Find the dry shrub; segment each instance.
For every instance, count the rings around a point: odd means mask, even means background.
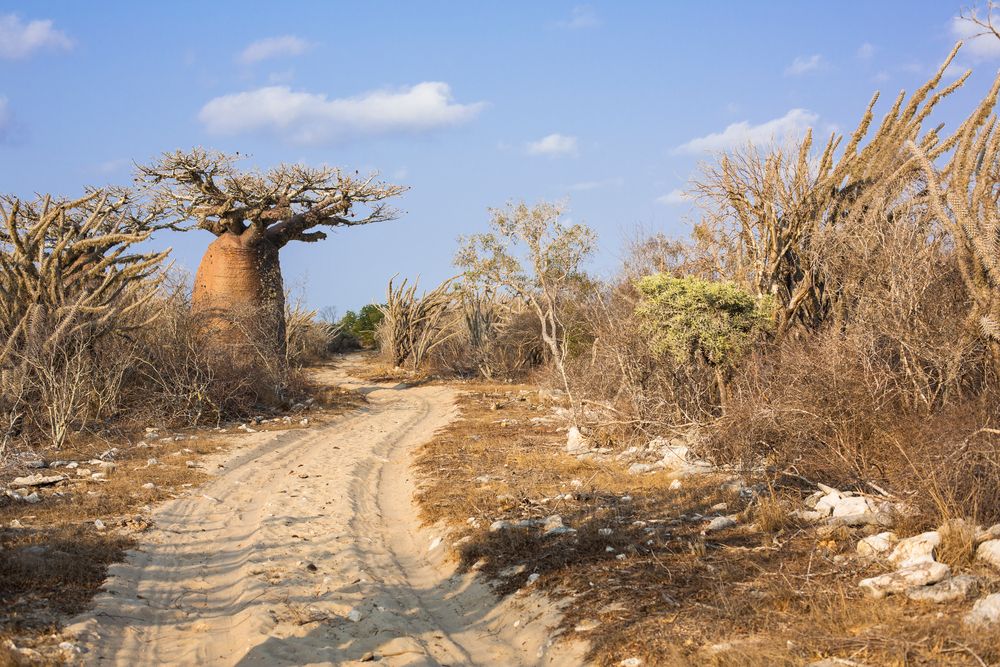
[[[545,348],[538,319],[521,300],[500,294],[490,288],[478,289],[465,283],[457,289],[457,307],[460,311],[450,321],[456,330],[433,351],[431,358],[433,368],[439,372],[466,377],[477,376],[491,380],[510,380],[522,377],[542,364],[545,358]]]
[[[697,359],[681,362],[672,358],[655,355],[635,316],[639,295],[629,282],[593,293],[577,320],[585,323],[592,341],[589,349],[574,356],[568,365],[571,382],[586,408],[584,412],[589,427],[598,439],[612,444],[629,442],[636,437],[648,438],[710,419],[718,408],[715,373],[711,367]]]
[[[389,281],[385,304],[378,306],[383,316],[376,329],[375,335],[385,361],[392,367],[399,367],[408,362],[411,370],[415,371],[421,369],[430,353],[457,333],[453,303],[453,295],[450,289],[453,279],[446,280],[431,291],[417,297],[417,280],[408,286],[408,279],[404,279],[398,286],[393,285],[394,278]]]

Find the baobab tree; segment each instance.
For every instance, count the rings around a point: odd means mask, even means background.
[[[217,236],[208,247],[196,273],[193,295],[193,310],[205,319],[207,330],[214,332],[219,342],[239,348],[251,341],[257,348],[280,353],[284,345],[284,292],[278,251],[291,241],[316,242],[326,238],[326,233],[317,227],[356,226],[394,219],[398,212],[385,201],[404,192],[404,187],[380,182],[374,174],[365,177],[333,168],[282,164],[265,172],[240,170],[236,165],[242,156],[197,149],[164,153],[155,163],[138,167],[137,181],[149,197],[149,205],[179,228],[200,228]]]

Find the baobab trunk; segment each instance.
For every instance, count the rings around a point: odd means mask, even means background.
[[[283,359],[285,347],[284,294],[279,259],[279,248],[266,238],[256,238],[252,244],[245,241],[249,236],[224,233],[209,245],[200,263],[195,279],[192,302],[194,313],[201,318],[201,326],[212,336],[212,340],[237,354],[251,353],[254,348],[265,353],[277,353]]]

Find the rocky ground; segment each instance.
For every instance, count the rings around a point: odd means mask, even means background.
[[[602,665],[980,665],[1000,663],[1000,563],[996,558],[1000,526],[985,527],[957,518],[935,528],[883,489],[841,490],[799,479],[781,480],[719,468],[697,458],[697,434],[658,439],[621,451],[593,446],[578,429],[565,427],[567,415],[558,392],[479,384],[460,398],[462,417],[422,450],[418,465],[426,480],[419,495],[426,520],[448,524],[454,549],[463,566],[492,575],[501,594],[540,589],[564,601],[566,612],[556,635],[590,642],[589,660]]]

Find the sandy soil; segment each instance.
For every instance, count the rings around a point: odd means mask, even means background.
[[[356,662],[390,665],[581,665],[582,646],[551,643],[550,629],[559,616],[556,608],[541,597],[522,593],[500,601],[473,575],[458,575],[446,558],[441,534],[418,527],[409,459],[414,449],[454,417],[454,391],[446,387],[369,386],[348,377],[349,366],[323,372],[322,381],[363,390],[371,404],[319,427],[285,432],[248,434],[243,445],[215,463],[217,480],[160,507],[154,515],[155,527],[125,563],[115,566],[93,609],[67,629],[87,647],[86,663],[106,665],[341,665]]]

